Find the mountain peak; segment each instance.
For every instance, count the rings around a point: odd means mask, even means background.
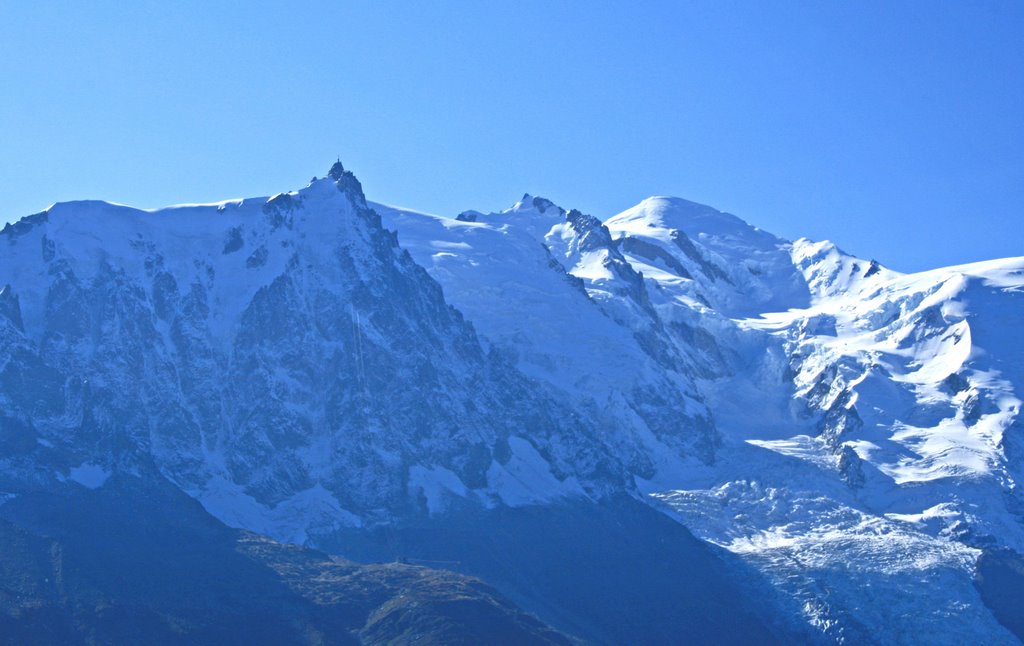
[[[345,170],[339,158],[331,167],[328,173],[327,178],[334,182],[340,191],[349,195],[350,197],[357,206],[364,208],[366,207],[366,200],[361,184],[354,174],[350,171]]]
[[[549,210],[553,210],[560,215],[565,215],[565,210],[555,204],[551,200],[537,196],[533,196],[528,193],[524,193],[523,197],[509,210],[513,212],[534,211],[544,214]]]
[[[675,197],[651,196],[633,207],[608,219],[605,223],[612,229],[634,234],[651,235],[660,232],[680,231],[691,237],[700,236],[716,239],[723,247],[753,250],[772,250],[787,241],[750,224],[738,217],[706,205]]]
[[[707,205],[676,197],[662,196],[650,196],[634,207],[613,218],[631,218],[642,217],[646,219],[659,221],[666,226],[683,229],[689,234],[702,233],[717,234],[726,230],[745,229],[757,229],[737,216],[719,210]]]
[[[344,176],[345,172],[344,167],[339,158],[331,167],[327,174],[329,178],[335,181],[339,181]]]

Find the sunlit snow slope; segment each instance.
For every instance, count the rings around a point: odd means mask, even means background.
[[[528,195],[510,209],[494,214],[468,212],[453,220],[375,204],[387,224],[487,340],[506,350],[527,373],[553,381],[571,397],[593,396],[625,425],[638,407],[628,395],[658,374],[670,377],[688,398],[701,404],[714,437],[705,460],[695,460],[663,444],[648,443],[653,469],[634,475],[639,488],[708,542],[721,546],[761,571],[800,608],[825,641],[923,643],[1016,642],[982,601],[974,582],[974,565],[982,551],[1002,545],[1023,554],[1020,397],[1024,351],[1024,257],[905,275],[848,255],[829,242],[786,241],[712,208],[675,198],[651,198],[603,222]]]

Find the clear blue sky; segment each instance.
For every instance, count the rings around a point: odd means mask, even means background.
[[[651,195],[674,195],[713,205],[786,237],[830,238],[849,251],[907,271],[1024,252],[1024,2],[570,2],[519,0],[512,2],[64,2],[0,0],[0,220],[11,221],[60,200],[97,198],[147,207],[271,193],[301,187],[313,175],[323,175],[336,155],[361,178],[369,198],[443,214],[505,208],[527,191],[605,218]]]

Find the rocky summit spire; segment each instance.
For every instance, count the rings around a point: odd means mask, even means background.
[[[360,183],[352,172],[345,170],[339,158],[331,167],[327,176],[330,180],[334,181],[340,191],[349,195],[358,207],[366,208],[366,200]]]
[[[339,158],[331,167],[328,173],[329,178],[335,181],[339,181],[343,177],[345,170]]]
[[[535,197],[528,193],[524,193],[523,198],[512,207],[512,211],[526,211],[533,209],[542,214],[546,213],[550,209],[554,209],[560,215],[565,215],[564,209],[555,205],[552,201],[542,197]]]
[[[556,205],[550,200],[539,196],[532,198],[532,203],[535,208],[542,213],[546,213],[547,209],[554,208],[560,213],[565,213],[565,211]]]

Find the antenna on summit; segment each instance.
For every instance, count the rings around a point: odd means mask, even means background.
[[[340,180],[344,174],[344,168],[340,160],[340,155],[339,155],[336,162],[332,165],[330,170],[327,176],[336,181]]]

